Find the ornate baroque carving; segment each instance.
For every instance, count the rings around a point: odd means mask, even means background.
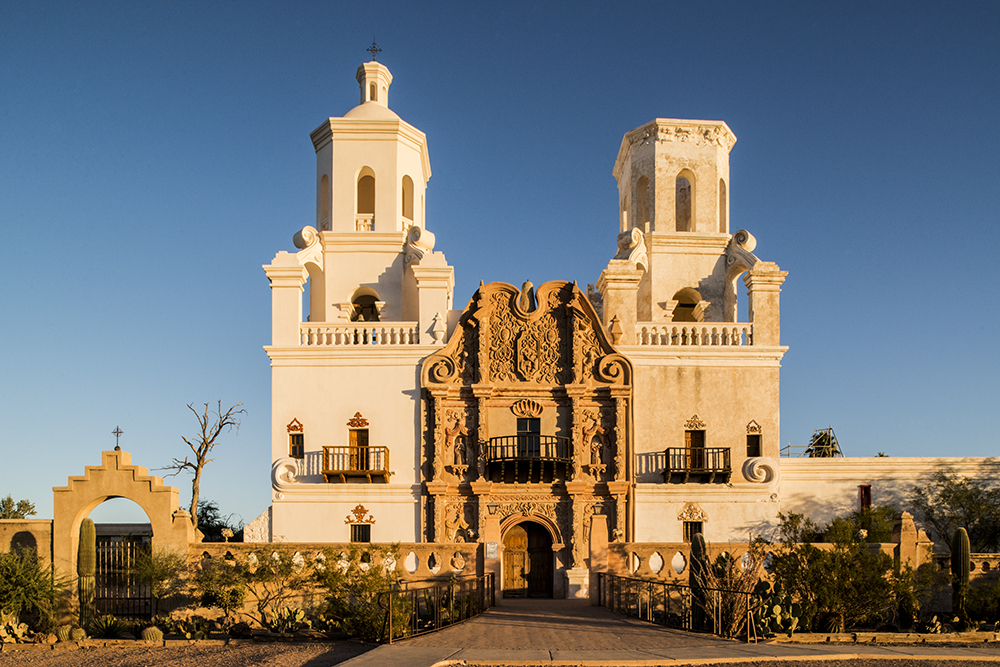
[[[374,524],[376,520],[363,505],[359,504],[345,517],[345,524]]]
[[[758,434],[758,435],[762,433],[762,428],[755,420],[751,420],[747,425],[747,434]]]
[[[364,428],[369,426],[369,422],[362,416],[360,412],[357,412],[347,423],[348,426],[352,428]]]
[[[689,420],[685,422],[684,426],[686,430],[704,430],[706,427],[706,423],[699,418],[697,414],[694,414]]]
[[[543,411],[543,406],[535,401],[528,399],[522,399],[511,406],[511,412],[518,417],[531,418],[539,417]]]
[[[287,431],[289,434],[296,433],[303,433],[303,426],[297,418],[293,418],[293,419],[287,426]]]
[[[678,521],[691,522],[704,522],[708,521],[708,515],[695,503],[687,503],[677,516]]]

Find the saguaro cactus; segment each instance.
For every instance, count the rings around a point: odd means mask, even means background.
[[[952,612],[964,621],[966,614],[966,600],[969,588],[970,572],[970,541],[965,528],[958,528],[953,535],[951,547],[952,595]]]
[[[692,597],[691,620],[691,629],[697,631],[702,630],[705,624],[705,610],[706,594],[704,586],[705,573],[709,566],[706,543],[702,534],[697,532],[692,538],[690,555],[689,574],[689,584]]]
[[[88,628],[94,616],[94,603],[96,560],[96,531],[94,523],[89,517],[82,522],[80,529],[77,566],[81,627]]]

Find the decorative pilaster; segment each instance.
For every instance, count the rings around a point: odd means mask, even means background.
[[[628,446],[628,400],[626,396],[619,394],[615,396],[615,425],[614,430],[615,438],[615,454],[614,481],[620,481],[627,479],[626,461]]]
[[[445,429],[443,400],[447,392],[446,388],[444,391],[432,391],[432,406],[434,425],[432,436],[433,440],[432,453],[432,459],[433,481],[438,482],[442,481],[445,462],[445,455],[444,448],[446,436]]]
[[[477,481],[486,481],[486,469],[489,437],[488,416],[488,400],[492,393],[492,386],[477,385],[473,387],[473,394],[476,399],[476,418],[475,437],[477,444]]]
[[[571,418],[570,430],[572,446],[572,462],[570,479],[576,481],[586,481],[586,475],[582,467],[589,462],[589,446],[583,442],[583,416],[582,399],[586,392],[586,387],[581,385],[566,385],[565,390],[570,400],[571,406]]]

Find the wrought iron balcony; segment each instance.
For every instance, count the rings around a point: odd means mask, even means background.
[[[387,447],[381,446],[327,446],[323,447],[323,468],[322,472],[326,481],[346,483],[349,478],[366,479],[370,484],[376,478],[388,484],[390,474],[389,467],[389,452]]]
[[[496,482],[548,482],[566,478],[572,457],[571,441],[568,437],[549,435],[519,434],[518,435],[494,437],[489,439],[486,456],[490,480]]]
[[[708,482],[729,482],[732,473],[730,448],[667,448],[666,453],[666,466],[664,472],[665,481],[684,483],[691,481]]]

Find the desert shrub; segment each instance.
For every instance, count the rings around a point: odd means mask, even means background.
[[[988,584],[970,587],[966,604],[966,610],[970,618],[979,621],[993,623],[1000,621],[1000,581],[995,581]]]
[[[753,603],[752,593],[757,585],[764,555],[763,542],[755,539],[743,554],[735,553],[731,548],[729,553],[720,554],[712,564],[705,568],[697,571],[698,582],[713,602],[705,605],[705,613],[719,629],[719,634],[725,637],[735,637],[745,631],[747,614]]]
[[[276,546],[252,551],[236,567],[242,572],[247,590],[254,596],[255,601],[254,610],[249,615],[263,627],[267,627],[273,618],[294,600],[298,600],[312,585],[312,571],[301,556],[297,559],[294,549]]]
[[[178,592],[183,584],[181,576],[186,570],[186,558],[184,554],[161,549],[142,550],[132,565],[132,573],[138,581],[149,586],[154,603],[154,615],[159,613],[159,604],[161,600]]]
[[[322,563],[314,569],[314,580],[326,594],[326,603],[321,612],[326,626],[335,625],[342,631],[365,640],[374,641],[380,639],[385,619],[385,611],[379,606],[379,596],[392,590],[398,581],[398,576],[392,566],[400,557],[398,545],[387,547],[352,544],[348,553],[342,554],[329,549],[324,552]],[[400,609],[398,622],[394,617],[394,625],[398,624],[402,627],[408,614],[405,609]]]
[[[112,615],[105,615],[94,618],[88,629],[91,637],[103,639],[114,639],[121,638],[130,628],[128,624],[118,619]]]
[[[43,565],[34,551],[30,549],[16,549],[9,552],[0,553],[0,609],[5,609],[27,624],[34,631],[47,632],[55,628],[55,619],[60,608],[65,604],[68,587],[65,581],[58,577],[54,576],[50,568]]]
[[[200,598],[201,604],[207,607],[220,609],[224,612],[226,625],[232,613],[243,608],[247,594],[246,571],[235,563],[221,560],[217,562],[203,562],[201,566],[196,572],[194,579],[195,589]]]

